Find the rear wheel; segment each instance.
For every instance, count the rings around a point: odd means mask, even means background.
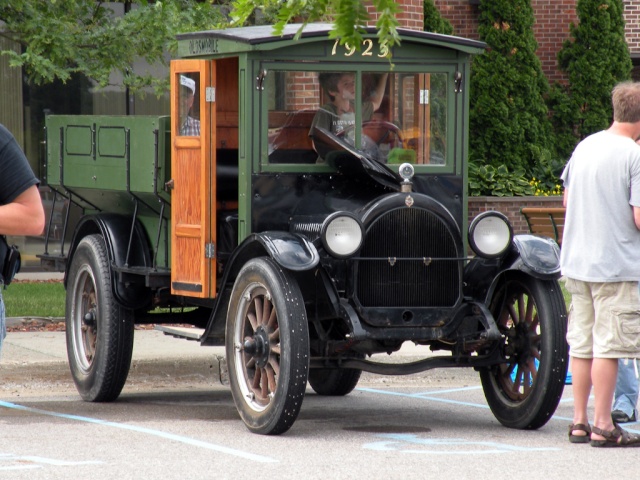
[[[261,434],[279,434],[288,430],[298,416],[304,397],[309,372],[309,334],[305,306],[297,281],[289,272],[285,271],[269,258],[256,258],[248,262],[239,273],[233,288],[227,317],[226,332],[226,353],[229,369],[230,386],[238,412],[249,430]]]
[[[544,281],[522,274],[512,274],[505,277],[501,284],[496,290],[491,303],[491,310],[501,332],[505,336],[504,352],[507,362],[481,371],[480,376],[486,399],[495,417],[506,427],[523,429],[536,429],[546,424],[555,411],[563,392],[568,362],[568,347],[565,339],[567,322],[566,308],[558,281]]]
[[[90,235],[81,240],[73,256],[68,273],[66,304],[66,335],[67,351],[71,372],[78,391],[84,400],[98,402],[115,400],[121,392],[129,372],[133,346],[134,324],[132,311],[120,305],[113,297],[108,257],[104,239],[99,235]]]
[[[309,383],[313,390],[319,395],[332,396],[343,396],[349,394],[356,387],[361,375],[361,370],[353,369],[311,369],[309,373]]]

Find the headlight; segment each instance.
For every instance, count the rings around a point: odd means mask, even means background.
[[[469,228],[469,243],[474,252],[483,257],[491,258],[501,256],[511,245],[513,234],[512,228],[508,220],[503,214],[493,211],[487,211],[477,216],[472,222]]]
[[[323,225],[321,233],[321,239],[326,250],[332,255],[338,257],[347,257],[352,255],[357,252],[362,243],[363,237],[363,228],[359,220],[353,215],[343,212],[337,212],[326,219]]]

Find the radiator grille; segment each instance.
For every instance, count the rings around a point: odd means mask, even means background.
[[[449,307],[455,305],[460,293],[460,266],[458,261],[453,260],[457,257],[456,246],[457,242],[452,233],[438,216],[427,210],[416,208],[400,208],[389,212],[379,218],[369,227],[361,251],[357,267],[356,290],[359,303],[365,307]],[[452,260],[433,260],[429,263],[422,260],[424,258],[443,258]]]

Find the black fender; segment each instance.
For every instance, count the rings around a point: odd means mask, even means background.
[[[511,247],[504,256],[496,259],[487,259],[479,257],[472,259],[466,267],[464,272],[465,290],[465,295],[487,302],[489,301],[500,279],[509,272],[518,271],[536,278],[547,280],[559,279],[561,275],[560,268],[560,249],[557,243],[550,238],[528,234],[515,235]]]
[[[560,248],[556,242],[550,238],[527,234],[523,234],[514,236],[513,243],[518,253],[517,257],[511,264],[508,269],[511,270],[519,270],[541,279],[556,279],[560,277]]]
[[[215,338],[219,337],[224,328],[228,305],[233,285],[238,274],[247,261],[253,258],[264,256],[268,256],[283,268],[295,272],[304,272],[312,270],[319,264],[320,256],[314,244],[305,237],[298,234],[278,231],[267,231],[249,235],[233,252],[226,263],[223,276],[218,286],[217,300],[211,314],[209,322],[201,340],[201,345],[208,345],[215,344]]]
[[[67,286],[67,275],[70,264],[78,244],[86,235],[100,234],[104,239],[109,258],[109,265],[118,267],[130,266],[151,268],[152,264],[150,246],[143,227],[136,221],[133,227],[133,236],[132,232],[132,221],[131,217],[113,213],[98,213],[82,217],[77,225],[73,235],[68,255],[67,268],[64,279],[64,285]],[[111,276],[113,293],[118,303],[128,308],[135,309],[148,306],[151,298],[151,292],[143,285],[121,282],[113,268],[111,268]],[[131,249],[127,260],[127,253],[131,237]]]

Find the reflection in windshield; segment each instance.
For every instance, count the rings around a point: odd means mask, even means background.
[[[315,72],[279,71],[267,78],[269,163],[326,163],[332,150],[338,145],[348,144],[369,159],[382,163],[396,164],[403,163],[443,165],[446,161],[447,91],[447,74],[356,72]],[[327,142],[327,133],[336,138]],[[362,92],[360,100],[357,99],[357,91]]]

